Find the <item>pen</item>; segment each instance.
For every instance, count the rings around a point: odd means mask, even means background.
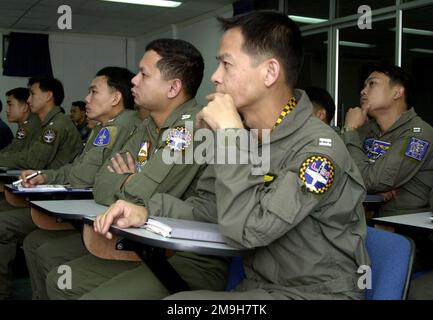
[[[28,180],[35,177],[40,174],[41,174],[41,171],[38,171],[26,177],[25,180]],[[15,186],[19,185],[23,180],[24,179],[20,179],[18,180],[13,182],[12,184]]]

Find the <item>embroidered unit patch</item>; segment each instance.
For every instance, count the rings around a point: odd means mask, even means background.
[[[406,148],[405,155],[416,160],[421,161],[424,159],[426,153],[429,146],[429,142],[413,137],[411,137],[408,144]]]
[[[299,170],[299,175],[300,179],[304,182],[308,190],[315,193],[320,194],[325,192],[332,186],[334,175],[334,167],[331,161],[325,157],[321,156],[314,156],[305,160],[301,166]]]
[[[169,146],[171,150],[177,151],[181,151],[187,149],[190,145],[192,141],[192,136],[191,134],[186,128],[182,127],[178,127],[174,129],[170,129],[166,142],[167,146]]]
[[[17,130],[16,137],[18,140],[22,140],[26,138],[27,134],[27,133],[25,128],[20,128]]]
[[[43,133],[43,141],[48,144],[54,143],[57,137],[56,132],[55,130],[51,129],[46,129]]]
[[[371,138],[369,138],[364,141],[364,145],[363,146],[368,158],[369,158],[371,162],[374,162],[387,152],[391,146],[391,143]]]
[[[106,127],[100,130],[98,134],[94,140],[93,145],[101,147],[102,146],[106,146],[110,143],[111,135],[110,130]]]

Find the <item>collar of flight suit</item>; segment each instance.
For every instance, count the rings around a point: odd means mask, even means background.
[[[299,89],[294,89],[294,94],[297,101],[296,107],[291,111],[273,131],[270,137],[271,141],[276,141],[284,138],[290,135],[297,130],[302,128],[307,119],[312,116],[313,108],[311,103],[308,97],[304,91]]]
[[[382,136],[387,134],[395,130],[404,125],[411,120],[417,116],[416,112],[415,112],[414,108],[410,108],[410,109],[402,113],[400,116],[394,123]],[[380,127],[374,118],[371,121],[371,129],[373,132],[375,136],[380,136],[380,131],[381,133]]]
[[[194,98],[187,101],[175,109],[169,116],[159,130],[162,131],[168,128],[176,126],[176,123],[180,120],[183,115],[187,115],[191,113],[193,108],[198,108],[198,104]],[[152,136],[154,135],[158,136],[157,132],[157,128],[155,123],[151,117],[148,117],[149,125],[148,127]],[[195,116],[184,120],[188,120],[195,121]]]
[[[55,106],[47,115],[43,122],[41,124],[42,127],[46,126],[47,124],[51,122],[54,117],[58,114],[62,112],[60,108],[57,106]]]
[[[106,124],[101,127],[104,127],[111,126],[116,124],[123,116],[128,114],[127,110],[130,110],[128,109],[124,109],[117,114],[117,115],[112,118],[108,120]],[[132,111],[131,109],[130,111]]]

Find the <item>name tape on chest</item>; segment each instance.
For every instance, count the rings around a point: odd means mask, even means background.
[[[309,191],[314,193],[321,194],[327,191],[332,185],[334,178],[335,171],[332,162],[324,156],[313,156],[306,159],[302,164],[299,170],[299,177],[304,183],[306,187]]]
[[[379,140],[373,138],[369,138],[364,141],[363,147],[365,152],[366,152],[367,156],[371,162],[375,162],[378,159],[388,151],[392,144],[388,142]]]
[[[408,157],[421,161],[423,160],[427,152],[429,146],[429,142],[413,137],[411,137],[408,143],[405,151],[405,155]]]

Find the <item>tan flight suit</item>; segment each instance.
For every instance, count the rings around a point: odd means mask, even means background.
[[[396,197],[382,205],[379,212],[379,216],[387,216],[405,214],[429,210],[429,195],[433,185],[433,128],[416,115],[415,110],[412,108],[402,114],[386,133],[381,135],[380,128],[375,120],[370,120],[363,126],[356,130],[343,133],[342,137],[352,157],[359,168],[369,194],[372,194],[394,190],[396,191]]]
[[[108,122],[105,127],[97,126],[86,144],[82,153],[71,164],[67,164],[60,168],[55,170],[43,170],[43,174],[47,175],[47,184],[69,184],[74,187],[90,187],[93,185],[96,173],[104,162],[111,156],[113,152],[117,152],[129,137],[135,126],[141,123],[135,111],[125,110],[116,117]],[[18,243],[21,243],[28,234],[32,232],[24,243],[24,247],[29,271],[34,289],[34,297],[38,297],[38,293],[37,286],[35,281],[34,252],[40,245],[49,240],[58,240],[65,236],[70,236],[71,232],[64,232],[60,231],[54,232],[43,230],[39,230],[32,221],[29,208],[22,208],[0,213],[0,255],[5,257],[0,264],[0,296],[4,296],[10,293],[10,273],[7,269],[7,265],[11,263],[15,257],[15,253],[14,249]]]
[[[129,151],[136,161],[138,173],[133,174],[127,184],[123,183],[132,174],[113,174],[104,168],[98,173],[94,187],[94,193],[96,202],[108,205],[119,199],[125,200],[137,204],[146,204],[152,195],[161,192],[166,192],[175,197],[184,198],[195,183],[204,166],[193,163],[189,164],[168,164],[163,161],[164,150],[170,150],[177,146],[175,140],[169,138],[180,137],[183,128],[187,129],[184,138],[189,141],[185,146],[185,151],[173,151],[176,157],[193,153],[193,129],[187,123],[195,120],[196,113],[201,109],[194,100],[190,101],[179,107],[171,114],[159,130],[151,118],[146,119],[143,124],[127,143],[122,152]],[[47,289],[50,299],[75,299],[90,291],[95,287],[122,272],[139,267],[142,263],[103,260],[91,255],[86,255],[79,258],[65,254],[63,260],[50,258],[54,250],[63,251],[57,242],[50,246],[44,246],[44,250],[38,250],[38,258],[46,272],[50,271],[47,278]],[[205,281],[209,288],[223,288],[227,273],[227,259],[216,258],[184,253],[178,253],[174,257],[183,256],[185,260],[199,262],[199,268],[195,268],[196,272],[197,282]],[[72,290],[60,290],[57,286],[57,281],[60,276],[57,272],[57,266],[66,263],[74,270],[74,285]],[[76,239],[75,246],[82,246],[81,239]],[[74,246],[70,241],[67,248]],[[112,292],[113,296],[120,293]],[[206,273],[208,278],[204,279]],[[205,270],[204,274],[201,270]]]
[[[197,283],[197,272],[207,272],[199,269],[199,264],[176,255],[168,260],[193,290],[206,289],[176,294],[176,298],[208,299],[219,298],[256,299],[265,298],[312,299],[349,298],[362,299],[364,294],[357,286],[359,276],[357,272],[359,265],[369,265],[369,260],[364,244],[366,228],[362,202],[365,196],[365,191],[360,174],[339,137],[334,131],[312,115],[312,105],[303,91],[296,90],[297,106],[270,135],[270,168],[266,174],[252,174],[253,164],[218,164],[208,166],[198,182],[197,189],[198,195],[183,201],[167,194],[155,194],[147,205],[150,215],[154,215],[217,222],[223,235],[229,244],[242,248],[254,248],[252,254],[244,259],[246,278],[235,290],[238,294],[208,291],[207,283]],[[169,294],[145,265],[118,275],[81,298],[90,298],[160,299]],[[217,150],[247,152],[246,146],[219,146]],[[224,130],[228,137],[246,130]]]

